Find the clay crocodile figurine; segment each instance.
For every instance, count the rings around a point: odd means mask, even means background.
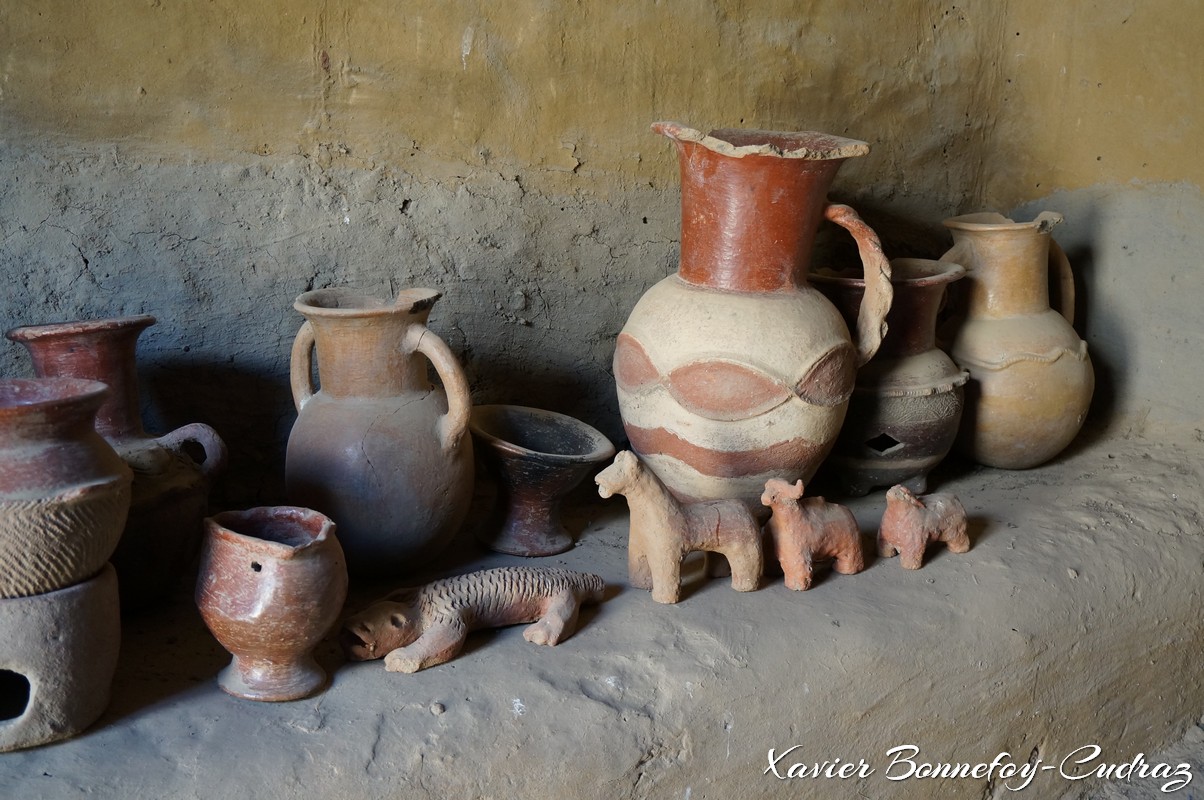
[[[386,670],[410,673],[449,661],[459,653],[470,630],[531,622],[522,635],[528,642],[553,646],[574,631],[580,604],[601,602],[605,583],[596,575],[549,567],[506,567],[479,571],[432,582],[420,587],[399,589],[347,620],[339,639],[349,660],[371,660],[384,656]]]

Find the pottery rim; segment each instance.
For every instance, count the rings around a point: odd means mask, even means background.
[[[10,329],[5,334],[7,338],[15,342],[28,342],[50,337],[61,337],[65,335],[83,335],[116,331],[140,331],[156,323],[156,317],[146,314],[117,317],[21,326]]]
[[[651,129],[676,141],[701,145],[719,154],[736,158],[748,156],[766,156],[791,159],[822,160],[842,159],[866,155],[871,151],[867,142],[815,131],[803,131],[793,132],[730,128],[716,129],[707,134],[677,122],[661,121],[652,124]]]
[[[279,558],[288,559],[329,539],[335,531],[335,523],[328,517],[314,510],[295,506],[261,506],[243,510],[225,511],[205,519],[207,533],[211,536],[221,538],[233,543],[251,544],[267,549]]]
[[[966,268],[956,263],[920,258],[896,258],[889,260],[892,268],[891,284],[909,287],[922,287],[954,282],[966,274]],[[808,273],[808,280],[817,283],[828,283],[863,288],[865,283],[861,268],[849,270],[822,269]]]
[[[334,318],[361,318],[391,316],[400,313],[414,313],[428,309],[443,295],[437,290],[426,288],[409,288],[401,290],[394,300],[386,300],[351,289],[334,287],[308,291],[295,298],[294,309],[306,316],[316,316]]]
[[[515,456],[557,461],[566,464],[582,464],[599,462],[612,458],[616,451],[609,439],[590,425],[568,415],[537,408],[516,405],[497,404],[474,406],[470,422],[472,432],[493,448]],[[588,451],[567,453],[536,450],[518,443],[507,440],[490,431],[486,418],[491,418],[495,415],[510,415],[520,426],[524,418],[540,418],[569,430],[571,434],[589,442],[592,447]]]
[[[61,377],[48,378],[26,378],[0,379],[0,419],[20,417],[35,411],[50,412],[62,409],[93,405],[98,409],[111,390],[106,384],[95,380]]]
[[[1056,225],[1064,221],[1063,215],[1057,212],[1043,211],[1030,221],[1017,221],[996,212],[979,212],[961,215],[945,219],[941,224],[952,230],[980,231],[987,230],[1021,230],[1034,228],[1043,233],[1049,231]]]

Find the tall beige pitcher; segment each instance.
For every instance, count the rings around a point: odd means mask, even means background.
[[[429,289],[404,289],[394,301],[381,300],[344,289],[321,289],[301,294],[293,306],[307,319],[297,335],[292,352],[291,385],[298,416],[289,438],[286,457],[286,492],[291,504],[320,511],[336,522],[350,572],[401,575],[423,566],[446,546],[465,518],[473,490],[472,438],[466,434],[471,407],[468,383],[451,350],[424,324],[439,293]],[[432,386],[427,376],[427,359],[434,365],[444,389]],[[321,389],[316,391],[311,378],[312,358],[316,349]]]
[[[972,376],[965,390],[965,408],[956,448],[981,464],[1010,469],[1030,468],[1048,461],[1070,444],[1082,426],[1093,393],[1094,378],[1086,344],[1073,329],[1073,293],[1065,292],[1062,313],[1050,308],[1048,285],[1050,264],[1059,270],[1063,286],[1073,286],[1069,262],[1051,237],[1051,229],[1063,220],[1062,214],[1043,212],[1030,222],[1017,222],[995,213],[968,214],[943,221],[953,234],[954,245],[941,259],[965,266],[967,298],[964,317],[947,328],[951,357]]]

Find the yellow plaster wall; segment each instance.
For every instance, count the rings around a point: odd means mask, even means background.
[[[505,164],[537,187],[581,188],[569,175],[584,175],[599,189],[674,180],[670,150],[646,131],[650,121],[673,117],[701,127],[723,125],[821,129],[867,139],[876,147],[871,157],[844,170],[843,181],[886,197],[928,196],[950,206],[1011,205],[1053,190],[1130,180],[1200,182],[1204,160],[1197,129],[1204,70],[1204,2],[1197,0],[1051,3],[1038,0],[879,3],[842,0],[611,0],[401,1],[238,0],[17,0],[0,6],[0,114],[7,134],[99,140],[169,159],[235,160],[300,154],[327,163],[419,165],[435,177],[458,178]]]
[[[868,140],[876,147],[872,158],[852,167],[850,183],[879,186],[886,194],[936,193],[964,199],[976,190],[976,162],[990,123],[978,111],[991,101],[992,87],[975,66],[1001,37],[1002,14],[994,4],[982,3],[972,12],[928,2],[765,1],[511,0],[504,2],[385,2],[125,0],[6,3],[0,10],[0,110],[11,131],[106,141],[168,159],[224,159],[296,154],[355,165],[414,164],[449,178],[505,164],[536,185],[579,188],[574,172],[601,187],[676,181],[670,148],[647,132],[650,121],[674,117],[691,124],[826,130]]]
[[[1059,190],[1084,188],[1099,183],[1180,182],[1204,185],[1204,54],[1204,2],[1197,0],[1102,1],[1054,3],[1026,0],[1008,4],[998,76],[1001,81],[997,107],[981,110],[998,117],[1000,123],[985,162],[988,196],[1003,208]]]

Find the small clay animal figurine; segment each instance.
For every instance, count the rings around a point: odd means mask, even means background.
[[[793,484],[779,479],[768,479],[760,502],[773,510],[766,527],[785,575],[785,584],[791,590],[804,591],[811,588],[814,562],[834,558],[833,569],[840,574],[855,574],[865,568],[859,529],[853,514],[845,506],[827,502],[821,497],[804,498],[804,485],[802,479]]]
[[[731,568],[733,590],[752,591],[758,588],[763,568],[763,554],[759,527],[747,506],[736,499],[679,504],[656,476],[629,450],[617,454],[613,463],[595,477],[602,498],[622,493],[628,501],[630,516],[628,561],[630,584],[637,588],[650,589],[655,602],[670,604],[679,602],[681,562],[687,553],[699,551],[720,553],[726,557]]]
[[[956,496],[948,493],[937,493],[917,496],[901,483],[886,491],[887,506],[880,525],[878,536],[878,548],[880,557],[889,558],[899,553],[902,567],[909,569],[919,569],[922,565],[925,548],[929,542],[945,542],[952,553],[966,553],[971,547],[966,531],[966,516],[964,508]]]
[[[339,638],[347,658],[360,662],[384,657],[386,671],[411,673],[447,662],[460,652],[470,630],[531,622],[522,635],[530,643],[553,646],[574,632],[580,604],[601,602],[605,583],[597,575],[550,567],[502,567],[438,580],[420,587],[399,589],[346,621]]]

